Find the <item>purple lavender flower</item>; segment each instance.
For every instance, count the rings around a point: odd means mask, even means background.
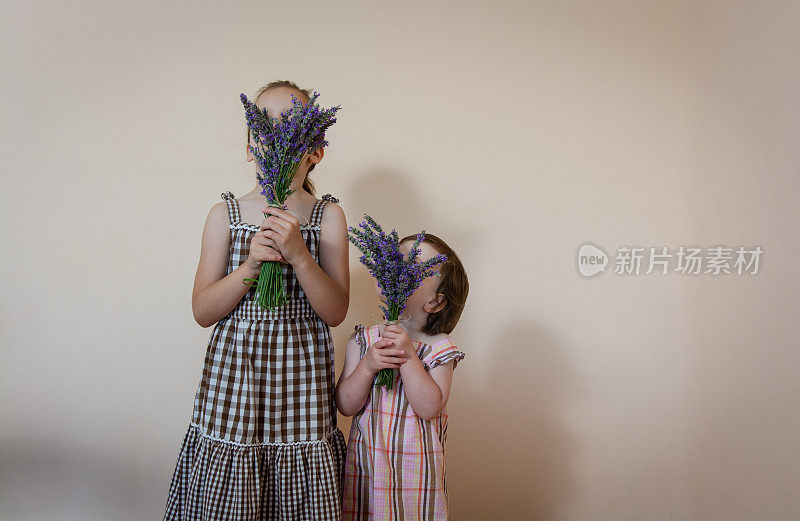
[[[263,193],[267,198],[269,205],[286,209],[285,200],[294,191],[290,188],[300,161],[306,153],[327,146],[324,133],[336,120],[335,114],[341,106],[323,109],[315,102],[319,95],[316,90],[305,105],[292,94],[292,107],[276,117],[271,117],[265,109],[260,109],[242,93],[240,97],[245,109],[245,118],[254,142],[250,148],[261,170],[256,174]],[[286,303],[285,283],[282,277],[282,266],[274,260],[262,263],[258,279],[244,279],[246,284],[256,287],[256,299],[263,308],[273,310]]]
[[[283,207],[286,198],[294,191],[289,188],[300,161],[306,153],[327,146],[324,133],[336,120],[336,113],[341,106],[323,109],[316,103],[319,93],[315,91],[305,105],[292,94],[292,107],[276,117],[268,115],[266,109],[260,109],[242,93],[240,97],[245,109],[246,122],[253,136],[254,143],[250,148],[256,159],[260,168],[258,180],[270,204]]]
[[[365,215],[365,219],[356,227],[349,227],[348,240],[354,244],[361,252],[360,262],[365,265],[371,274],[375,278],[383,296],[381,309],[387,322],[397,320],[405,309],[407,300],[422,283],[424,279],[435,273],[435,266],[448,260],[444,254],[438,254],[425,262],[415,262],[420,252],[419,245],[424,239],[425,231],[419,232],[406,258],[400,251],[398,233],[393,229],[388,235],[371,216]],[[386,385],[390,389],[393,384],[393,370],[385,369],[378,372],[376,386]]]

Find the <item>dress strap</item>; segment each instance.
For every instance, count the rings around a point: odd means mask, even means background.
[[[320,200],[316,202],[311,214],[311,217],[309,223],[312,226],[319,226],[321,222],[324,206],[329,202],[339,203],[339,200],[330,194],[324,194]]]
[[[225,200],[228,210],[228,214],[229,220],[231,224],[241,221],[241,215],[238,202],[235,198],[234,193],[227,191],[221,194],[222,199]]]

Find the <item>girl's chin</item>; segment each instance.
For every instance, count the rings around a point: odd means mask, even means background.
[[[413,311],[407,309],[403,312],[402,316],[407,317],[406,323],[411,322],[415,322],[414,318],[419,315]]]

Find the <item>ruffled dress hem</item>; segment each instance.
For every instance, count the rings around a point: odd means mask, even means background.
[[[341,508],[341,474],[346,451],[344,434],[337,428],[320,440],[281,443],[243,444],[206,435],[198,424],[190,423],[184,437],[170,491],[164,520],[190,520],[269,519],[291,520],[308,519],[336,519]]]

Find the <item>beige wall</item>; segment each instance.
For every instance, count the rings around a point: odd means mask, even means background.
[[[472,292],[462,322],[453,335],[468,355],[456,372],[450,410],[448,481],[454,519],[632,520],[800,520],[800,362],[797,329],[798,192],[800,71],[797,2],[589,2],[351,3],[329,2],[223,4],[147,2],[10,2],[2,7],[2,268],[0,396],[0,519],[159,520],[195,392],[210,331],[193,323],[189,301],[204,217],[226,188],[241,196],[256,183],[251,165],[243,161],[243,113],[237,96],[275,78],[289,78],[322,91],[321,103],[343,105],[324,163],[313,173],[320,192],[339,196],[351,224],[365,211],[408,234],[424,227],[450,240],[468,268]],[[760,246],[765,251],[758,276],[578,276],[574,256],[584,240],[604,246]],[[352,253],[353,298],[348,318],[336,331],[338,365],[342,360],[342,342],[354,325],[375,313],[369,278]]]

